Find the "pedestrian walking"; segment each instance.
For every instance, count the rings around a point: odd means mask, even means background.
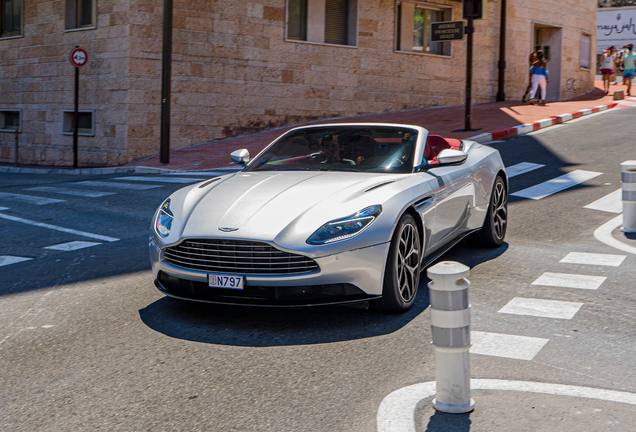
[[[609,91],[610,87],[610,78],[613,73],[614,69],[614,58],[611,53],[610,47],[606,50],[604,50],[600,60],[601,65],[601,69],[603,84],[603,89],[606,95]]]
[[[634,53],[632,43],[627,45],[628,52],[623,55],[622,63],[624,68],[623,75],[625,82],[627,86],[627,95],[631,97],[631,92],[632,80],[635,75],[635,67],[636,53]]]
[[[622,64],[623,62],[623,58],[624,54],[628,51],[627,49],[627,45],[623,45],[621,49],[617,51],[615,58],[616,68],[617,74],[618,76],[618,72],[621,72],[621,76],[624,69]],[[625,85],[625,81],[624,76],[622,80],[623,85]],[[614,83],[615,85],[618,84],[618,78]]]
[[[535,51],[530,54],[529,57],[529,66],[532,67],[532,66],[537,59],[537,52],[541,50],[541,48],[539,45],[535,46]],[[530,93],[532,88],[532,84],[531,79],[529,82],[522,100],[524,103],[528,101],[528,97]]]
[[[537,59],[530,68],[530,78],[532,86],[530,97],[530,103],[534,105],[534,99],[540,87],[541,90],[540,104],[545,104],[547,85],[549,82],[549,72],[547,68],[547,65],[544,59],[544,52],[540,50],[536,52]]]

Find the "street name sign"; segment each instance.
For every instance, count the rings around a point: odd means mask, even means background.
[[[463,40],[465,34],[464,21],[450,21],[444,22],[431,23],[431,31],[432,29],[431,38],[431,42],[443,42],[448,41]]]

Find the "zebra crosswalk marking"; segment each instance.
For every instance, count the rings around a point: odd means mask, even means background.
[[[582,303],[548,300],[516,297],[497,312],[502,313],[560,319],[572,319],[583,305]]]
[[[151,182],[153,181],[157,182],[174,183],[192,183],[202,181],[208,178],[195,178],[173,177],[121,177],[113,179],[118,180],[137,181],[146,182],[146,181]]]
[[[622,194],[622,189],[619,189],[599,199],[588,205],[584,206],[584,208],[608,212],[615,213],[623,213]]]
[[[49,204],[65,202],[65,200],[55,199],[35,196],[29,195],[16,194],[12,193],[0,192],[0,199],[7,200],[11,201],[11,200],[37,205],[45,205]]]
[[[549,341],[549,339],[505,334],[471,331],[471,344],[470,353],[484,355],[508,358],[531,361]]]
[[[34,258],[25,257],[13,256],[8,255],[4,256],[0,256],[0,267],[3,266],[17,263],[25,261],[31,260]]]
[[[545,165],[526,162],[523,162],[518,164],[510,166],[511,167],[506,167],[506,171],[508,175],[508,178],[510,178],[541,168],[545,166]]]
[[[562,263],[580,264],[589,265],[595,265],[616,267],[620,266],[627,256],[625,255],[603,254],[578,252],[571,252],[559,261]]]
[[[34,191],[54,193],[66,195],[86,197],[94,198],[106,196],[111,195],[115,195],[115,192],[92,191],[55,187],[36,187],[34,188],[24,189],[30,191]]]
[[[73,241],[69,242],[63,243],[43,247],[43,249],[63,251],[73,251],[85,248],[102,244],[98,242],[78,241]]]
[[[545,272],[531,284],[533,285],[548,286],[579,289],[597,290],[607,278],[603,276],[595,276],[575,274],[569,274]]]
[[[118,189],[139,190],[144,190],[163,187],[165,185],[155,185],[139,184],[121,183],[98,181],[82,181],[74,184],[95,187],[109,187]]]
[[[576,170],[569,173],[547,181],[536,185],[511,194],[509,195],[529,199],[538,200],[575,186],[598,176],[602,175],[602,173],[583,170]]]

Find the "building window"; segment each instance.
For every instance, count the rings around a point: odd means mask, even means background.
[[[78,111],[78,135],[89,136],[94,136],[94,115],[93,111]],[[74,130],[74,111],[64,111],[63,124],[63,133],[66,135],[73,134]]]
[[[581,34],[580,58],[580,68],[591,69],[591,35],[587,34]]]
[[[21,114],[20,110],[0,110],[0,131],[21,131]]]
[[[73,29],[90,28],[95,27],[95,0],[66,0],[66,11],[65,24],[67,30]]]
[[[287,0],[287,40],[292,40],[341,45],[355,46],[357,42],[357,0]]]
[[[418,5],[418,4],[402,2],[398,4],[397,10],[398,16],[397,22],[398,22],[397,51],[442,55],[450,55],[450,47],[451,42],[432,42],[431,37],[432,29],[431,24],[437,22],[450,21],[452,17],[452,9],[435,9]]]
[[[0,13],[1,17],[0,24],[0,37],[4,37],[17,36],[21,35],[21,24],[22,0],[0,0],[1,8]]]
[[[307,31],[307,0],[289,0],[288,5],[288,15],[287,38],[291,40],[306,40]]]

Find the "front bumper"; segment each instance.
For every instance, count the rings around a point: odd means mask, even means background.
[[[162,259],[162,251],[153,239],[150,245],[150,256],[155,283],[160,290],[170,296],[189,300],[229,304],[241,304],[271,306],[302,306],[346,303],[369,300],[381,296],[386,261],[390,243],[385,243],[315,259],[320,269],[305,273],[283,275],[245,275],[244,289],[240,291],[227,289],[215,289],[208,287],[207,280],[208,272],[187,269],[173,265]]]

